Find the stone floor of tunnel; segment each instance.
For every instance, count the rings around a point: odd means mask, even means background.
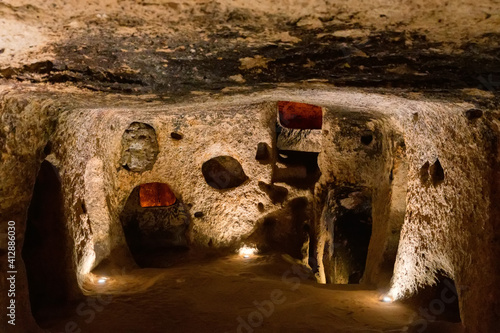
[[[415,317],[415,312],[404,304],[380,302],[380,291],[359,284],[341,285],[322,285],[316,283],[313,275],[297,261],[286,255],[275,254],[263,255],[232,255],[195,257],[185,252],[179,261],[172,261],[172,257],[158,257],[154,264],[169,268],[142,268],[124,269],[111,265],[101,265],[90,274],[83,286],[87,295],[85,300],[48,310],[39,321],[40,326],[52,332],[155,332],[309,332],[331,331],[340,332],[404,332]]]

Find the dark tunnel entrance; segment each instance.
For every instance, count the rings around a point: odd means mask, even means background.
[[[371,199],[360,192],[351,192],[348,197],[340,200],[339,215],[334,230],[334,255],[336,276],[341,276],[350,284],[355,284],[359,283],[364,273],[370,240],[372,232],[372,212]]]
[[[324,257],[325,275],[327,283],[338,284],[356,284],[360,283],[364,273],[372,231],[372,214],[371,191],[365,188],[349,187],[337,187],[329,191],[322,214],[322,223],[325,227],[328,234],[325,246]]]
[[[44,161],[41,165],[36,181],[31,202],[28,211],[27,225],[22,255],[26,267],[29,289],[29,293],[32,313],[36,320],[40,321],[50,315],[48,310],[61,305],[67,301],[68,284],[65,278],[68,274],[69,251],[66,243],[68,239],[62,211],[63,201],[61,186],[61,180],[57,168],[48,161]]]
[[[188,243],[185,235],[190,221],[189,213],[182,201],[178,199],[166,183],[147,183],[136,187],[130,195],[120,216],[121,223],[123,228],[127,244],[136,263],[142,267],[163,267],[172,265],[179,259],[179,255],[188,250]]]
[[[444,327],[443,323],[461,323],[458,292],[454,280],[447,277],[444,273],[440,272],[435,277],[436,284],[432,286],[427,286],[419,290],[418,293],[403,301],[403,303],[408,304],[417,309],[420,319],[412,323],[410,327],[410,332],[433,332],[436,327]]]

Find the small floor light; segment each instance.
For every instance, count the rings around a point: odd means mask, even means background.
[[[245,245],[246,246],[241,247],[238,252],[239,252],[239,255],[246,259],[249,258],[253,255],[257,253],[257,249],[253,247],[249,247]]]
[[[105,277],[101,277],[100,279],[99,277],[98,283],[100,284],[104,284],[107,280],[107,278]]]
[[[390,296],[385,296],[380,299],[382,301],[380,302],[389,303],[393,302],[393,300]]]

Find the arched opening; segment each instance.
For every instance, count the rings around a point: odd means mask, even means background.
[[[420,318],[410,325],[410,332],[422,332],[435,331],[435,329],[441,329],[445,327],[454,328],[455,331],[461,330],[461,319],[459,305],[459,300],[457,287],[452,279],[448,278],[445,274],[438,273],[435,279],[436,283],[432,286],[428,286],[419,290],[418,293],[403,301],[404,303],[411,304],[413,308],[418,309],[418,314]]]
[[[365,269],[369,245],[372,232],[372,212],[371,197],[360,191],[352,191],[339,200],[339,212],[334,229],[334,241],[335,283],[342,283],[355,284],[359,283],[364,273]]]
[[[27,225],[22,253],[25,264],[28,281],[30,302],[33,315],[39,323],[50,315],[50,310],[65,303],[68,295],[68,283],[66,279],[69,271],[67,263],[69,253],[67,232],[64,222],[62,208],[63,202],[60,177],[57,168],[48,161],[43,161],[37,177],[31,202],[28,211]]]
[[[344,186],[329,190],[321,216],[321,224],[324,225],[325,245],[323,256],[326,282],[334,284],[358,284],[363,276],[366,265],[369,245],[372,233],[372,208],[371,191],[366,188],[354,186],[350,187]]]
[[[175,194],[171,190],[167,184],[161,183],[148,183],[140,185],[139,189],[140,207],[166,207],[175,204],[176,200]]]
[[[298,197],[289,201],[280,209],[272,212],[264,216],[259,222],[255,230],[246,240],[249,244],[255,244],[261,254],[266,254],[279,253],[286,254],[294,258],[307,262],[308,256],[308,246],[310,217],[312,207],[306,197]]]
[[[188,244],[186,233],[190,220],[189,213],[183,204],[166,183],[146,183],[136,187],[130,195],[120,216],[121,223],[123,228],[127,244],[134,259],[140,267],[161,267],[170,265],[175,262],[179,254],[188,249]]]

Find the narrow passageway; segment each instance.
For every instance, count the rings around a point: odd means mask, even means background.
[[[27,276],[29,285],[31,310],[35,318],[41,319],[47,316],[49,307],[64,305],[67,300],[69,291],[67,285],[66,274],[69,269],[69,252],[70,242],[68,238],[62,211],[63,202],[60,176],[56,166],[45,160],[41,165],[37,178],[31,203],[28,213],[26,236],[23,247],[22,256],[27,268]],[[81,204],[80,209],[84,210],[86,208]]]

